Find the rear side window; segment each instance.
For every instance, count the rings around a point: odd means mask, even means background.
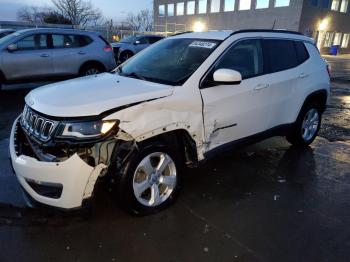
[[[85,46],[91,43],[93,41],[89,37],[81,35],[77,35],[59,34],[53,34],[52,37],[53,47],[56,48],[76,48]]]
[[[304,62],[309,59],[309,54],[306,48],[304,43],[296,40],[295,45],[297,56],[298,64],[302,64]]]
[[[289,69],[297,66],[298,62],[296,50],[294,43],[294,41],[288,40],[274,40],[264,40],[266,48],[266,53],[269,63],[269,68],[271,73],[277,72]]]

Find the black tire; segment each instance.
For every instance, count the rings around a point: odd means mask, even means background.
[[[142,147],[129,158],[122,169],[116,184],[116,191],[119,203],[127,211],[135,215],[146,215],[158,212],[171,205],[176,199],[178,195],[180,187],[182,170],[183,170],[183,162],[179,156],[177,150],[172,147],[155,142]],[[170,157],[174,164],[176,171],[176,182],[170,194],[165,198],[166,194],[163,195],[165,201],[155,206],[146,206],[138,200],[134,191],[134,179],[137,173],[136,170],[141,162],[148,156],[154,154],[159,154],[157,152],[164,153]],[[144,190],[145,195],[152,194],[152,187],[151,187],[145,191]],[[160,193],[163,184],[159,183],[157,186]],[[166,170],[170,173],[170,168]],[[146,191],[150,189],[150,192]]]
[[[84,76],[93,75],[105,72],[105,70],[103,66],[96,63],[93,63],[85,65],[80,69],[80,76]]]
[[[308,146],[314,141],[318,134],[321,125],[322,113],[323,112],[321,108],[322,108],[319,104],[315,102],[311,102],[311,103],[305,105],[302,109],[299,114],[296,122],[293,127],[292,131],[286,137],[288,141],[289,142],[293,145],[298,146]],[[317,123],[317,127],[316,128],[316,124],[309,124],[309,126],[313,126],[312,130],[313,131],[308,134],[310,135],[305,135],[305,128],[304,121],[306,121],[306,117],[312,112],[317,112],[319,118],[311,123]]]
[[[125,51],[121,53],[119,57],[120,64],[121,63],[123,63],[129,59],[134,55],[132,52],[128,51]]]

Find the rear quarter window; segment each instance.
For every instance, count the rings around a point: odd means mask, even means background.
[[[298,64],[301,64],[305,62],[305,61],[309,59],[309,54],[306,48],[304,43],[300,41],[296,41],[295,44],[296,51],[297,55]]]
[[[281,71],[289,69],[295,67],[299,64],[298,61],[297,54],[295,46],[294,41],[290,40],[271,39],[267,40],[264,40],[265,45],[266,49],[265,50],[265,54],[267,58],[269,70],[272,73]]]

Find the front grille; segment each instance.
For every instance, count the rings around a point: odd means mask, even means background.
[[[56,121],[50,120],[38,114],[31,109],[26,105],[22,114],[21,120],[21,124],[25,131],[36,138],[42,141],[47,141],[51,138],[54,131],[58,124],[58,122]]]

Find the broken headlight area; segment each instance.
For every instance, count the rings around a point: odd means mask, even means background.
[[[57,138],[64,138],[85,139],[93,139],[102,137],[109,134],[111,131],[117,127],[118,123],[116,120],[112,121],[96,120],[98,121],[90,121],[68,122],[63,122],[59,125],[57,133]]]
[[[72,137],[65,139],[54,138],[47,142],[42,142],[34,137],[18,123],[16,127],[14,140],[16,153],[18,155],[24,155],[32,157],[40,161],[51,162],[63,162],[76,154],[85,162],[90,166],[94,167],[101,163],[108,164],[116,142],[116,140],[113,135],[112,128],[115,132],[116,122],[115,122],[103,137],[99,136],[94,139],[90,138],[83,141],[71,139]],[[88,129],[90,128],[102,131],[103,124],[95,127],[90,123]],[[90,129],[90,135],[93,131]],[[71,129],[77,131],[77,129]],[[85,132],[84,130],[79,132]]]

